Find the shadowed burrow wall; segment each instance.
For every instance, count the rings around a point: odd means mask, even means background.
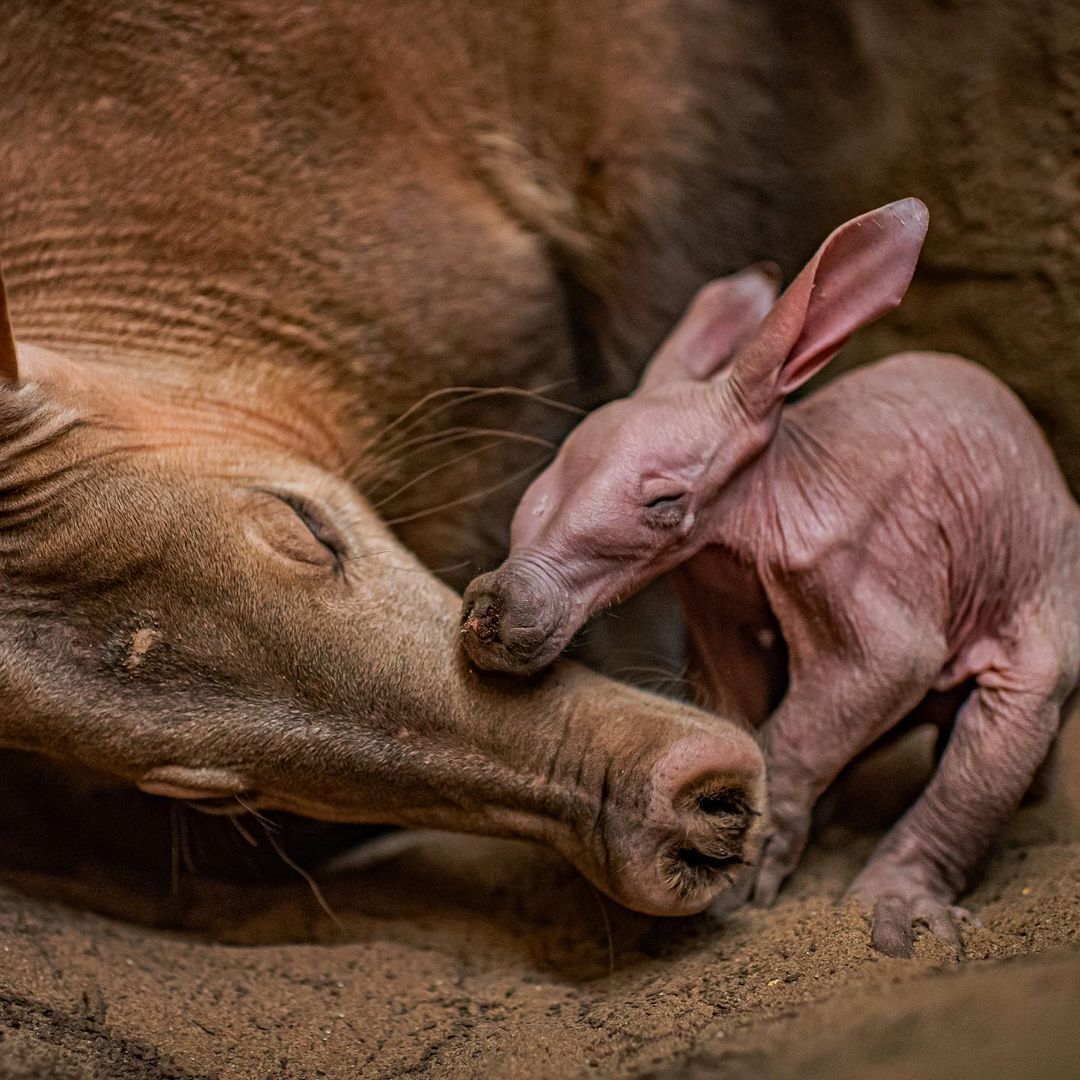
[[[788,271],[794,271],[835,224],[880,202],[914,193],[931,208],[931,231],[915,283],[901,311],[859,336],[842,361],[848,365],[906,347],[959,351],[988,365],[1016,389],[1047,431],[1074,491],[1080,492],[1080,0],[816,0],[795,4],[775,0],[775,18],[786,61],[779,91],[789,123],[785,165],[793,179],[780,211],[791,224]]]

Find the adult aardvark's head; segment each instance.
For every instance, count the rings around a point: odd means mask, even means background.
[[[15,347],[4,301],[0,306],[0,744],[33,750],[109,773],[149,791],[219,810],[269,806],[328,820],[429,825],[535,838],[556,845],[607,893],[631,907],[666,915],[702,909],[754,851],[762,792],[762,760],[750,737],[694,711],[614,684],[568,664],[535,687],[485,685],[469,671],[457,648],[457,600],[402,549],[353,487],[317,403],[297,402],[296,384],[248,363],[206,385],[173,366],[152,366],[133,380],[131,367],[104,356],[74,359],[27,345]]]

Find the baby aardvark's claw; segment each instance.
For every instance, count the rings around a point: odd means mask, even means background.
[[[790,786],[781,789],[773,788],[770,792],[770,829],[760,854],[751,897],[752,903],[758,907],[772,907],[782,885],[798,864],[809,838],[813,795]]]
[[[751,892],[751,901],[754,906],[764,908],[771,907],[775,901],[780,888],[790,869],[788,864],[791,860],[782,857],[777,850],[777,837],[773,836],[767,841],[761,857]]]
[[[912,956],[917,924],[926,927],[932,935],[954,949],[958,959],[963,958],[963,947],[958,924],[980,925],[967,909],[945,903],[927,894],[906,895],[885,893],[874,898],[860,892],[854,892],[855,898],[868,907],[872,906],[871,945],[879,951],[893,957],[908,957]]]

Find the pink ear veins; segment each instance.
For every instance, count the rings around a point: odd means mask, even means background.
[[[920,200],[911,197],[882,207],[842,224],[826,240],[781,297],[737,360],[738,379],[761,408],[768,408],[809,379],[833,357],[855,331],[898,305],[909,286],[928,227],[928,210]]]

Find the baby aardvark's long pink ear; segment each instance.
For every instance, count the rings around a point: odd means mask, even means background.
[[[928,227],[928,210],[920,200],[908,197],[848,221],[831,234],[769,312],[759,329],[738,353],[730,372],[754,406],[768,409],[823,368],[857,329],[871,322],[899,304],[910,283]]]
[[[16,348],[3,278],[0,273],[0,380],[12,382],[18,382],[18,369]]]
[[[641,389],[651,389],[669,382],[686,380],[701,381],[711,378],[728,362],[732,355],[759,325],[775,302],[780,280],[780,269],[771,263],[759,263],[733,275],[712,281],[698,291],[688,309],[659,349],[647,369],[641,384]]]

